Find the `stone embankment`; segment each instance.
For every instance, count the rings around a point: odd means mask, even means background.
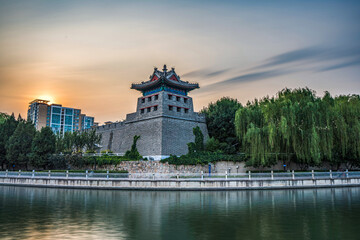
[[[46,177],[33,177],[29,176],[13,177],[8,177],[0,176],[0,185],[26,186],[33,187],[77,188],[82,189],[101,189],[124,190],[205,190],[246,190],[269,189],[285,189],[308,188],[344,187],[360,186],[360,177],[339,178],[333,179],[329,178],[307,179],[221,179],[133,179],[129,178],[125,179],[84,178]]]

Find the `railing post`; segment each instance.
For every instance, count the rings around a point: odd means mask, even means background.
[[[32,178],[34,178],[35,174],[35,170],[32,170]]]
[[[271,170],[271,178],[273,181],[274,177],[273,170]]]
[[[201,178],[203,181],[204,178],[203,171],[201,171]]]
[[[88,179],[88,170],[86,170],[86,179]]]
[[[155,173],[153,173],[153,180],[155,180]]]
[[[332,170],[329,170],[330,178],[331,180],[332,178]]]
[[[292,178],[294,181],[295,177],[294,170],[292,170]]]
[[[48,176],[50,179],[51,175],[51,170],[49,170],[48,172]]]
[[[69,175],[69,171],[67,170],[66,170],[66,177],[67,179]]]
[[[8,170],[7,168],[5,176],[8,177]]]
[[[109,170],[107,170],[107,179],[109,179]]]
[[[18,176],[21,176],[21,170],[19,170]]]
[[[179,173],[177,173],[177,179],[179,179]]]
[[[251,171],[249,171],[248,174],[248,179],[251,180]]]
[[[228,177],[228,173],[229,172],[225,171],[225,179],[229,178]]]
[[[348,169],[346,169],[346,178],[348,178]]]
[[[132,175],[130,171],[129,176],[129,178],[131,178],[131,174]]]
[[[312,179],[315,179],[314,172],[314,170],[312,170]]]

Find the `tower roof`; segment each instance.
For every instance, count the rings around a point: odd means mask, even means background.
[[[188,92],[195,89],[199,87],[198,83],[188,83],[190,82],[180,80],[180,76],[179,76],[175,73],[175,69],[173,67],[169,72],[166,66],[165,64],[162,71],[158,70],[155,66],[153,74],[150,77],[148,81],[139,83],[134,83],[131,85],[131,89],[135,89],[143,92],[155,89],[159,87],[168,87]]]

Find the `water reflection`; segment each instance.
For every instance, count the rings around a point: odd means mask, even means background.
[[[357,227],[360,223],[360,188],[349,188],[304,190],[196,192],[117,191],[57,189],[12,187],[0,187],[0,238],[11,239],[29,238],[40,239],[143,239],[322,239],[356,239]]]

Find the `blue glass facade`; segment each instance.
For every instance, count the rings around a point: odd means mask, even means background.
[[[33,122],[37,130],[39,130],[43,127],[48,126],[54,131],[54,133],[63,135],[65,132],[69,132],[78,131],[89,128],[94,124],[94,117],[88,117],[81,113],[81,109],[68,108],[58,104],[54,104],[50,105],[47,100],[37,99],[29,103],[28,112],[28,119]],[[82,125],[82,120],[84,122]],[[84,118],[81,116],[85,116]]]

